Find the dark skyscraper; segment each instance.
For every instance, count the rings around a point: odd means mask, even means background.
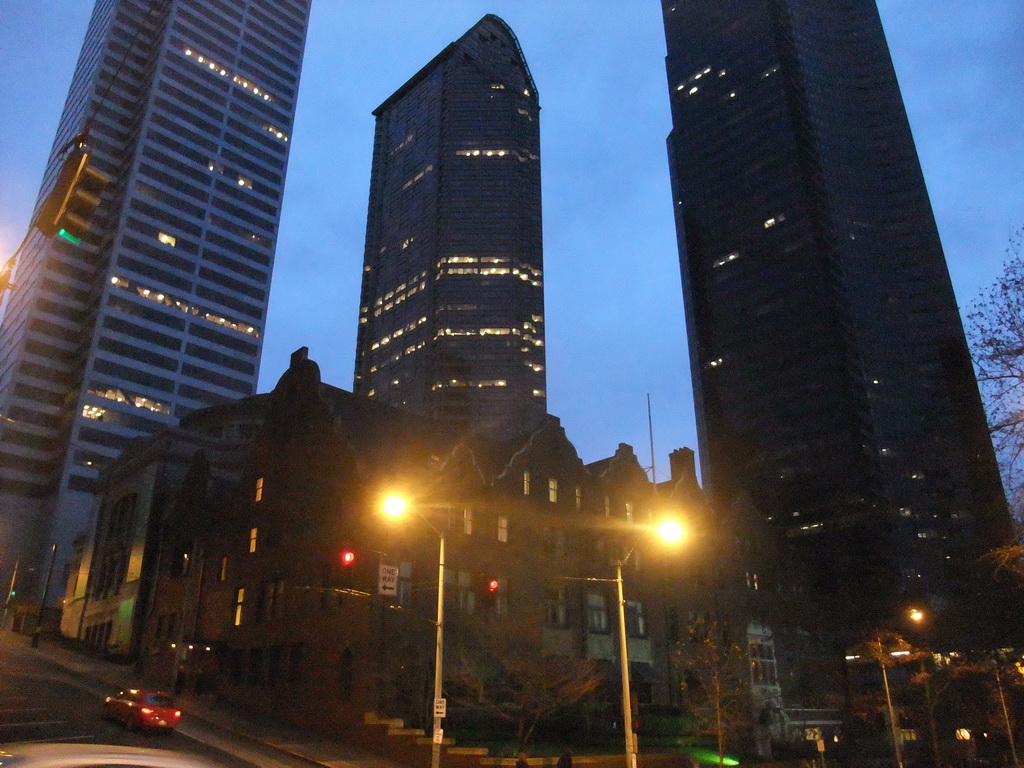
[[[42,203],[74,138],[84,132],[92,165],[111,177],[88,234],[77,244],[31,232],[21,248],[0,334],[0,498],[5,571],[21,556],[23,567],[52,542],[58,545],[58,564],[69,559],[72,539],[88,525],[96,475],[135,436],[153,433],[195,409],[254,393],[310,0],[96,0],[41,188]]]
[[[444,50],[374,111],[376,125],[356,357],[354,391],[421,414],[464,420],[494,433],[510,433],[536,425],[546,412],[540,162],[538,94],[519,45],[507,24],[490,14]]]
[[[743,493],[793,538],[824,556],[817,576],[828,589],[858,575],[866,563],[893,588],[885,596],[947,593],[959,579],[956,569],[1006,533],[1005,503],[955,299],[905,111],[874,0],[829,3],[816,0],[663,0],[673,128],[668,143],[704,480],[714,499],[725,504]]]

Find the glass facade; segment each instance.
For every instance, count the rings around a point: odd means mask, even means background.
[[[501,18],[487,16],[447,48],[376,110],[376,127],[353,391],[421,414],[463,420],[494,433],[513,434],[536,426],[546,413],[539,126],[539,105],[536,89],[515,36]]]
[[[70,558],[71,540],[87,526],[97,472],[133,438],[154,432],[198,408],[252,394],[256,385],[278,223],[310,0],[97,0],[41,187],[40,202],[50,189],[69,141],[84,131],[94,165],[112,178],[87,236],[79,246],[31,233],[18,258],[17,272],[0,331],[0,504],[9,548],[36,552],[56,541],[59,562]]]
[[[673,127],[668,142],[704,482],[716,500],[727,503],[743,493],[794,539],[807,538],[810,550],[839,541],[821,577],[834,586],[868,557],[885,563],[885,578],[898,580],[902,592],[943,590],[957,580],[950,564],[966,562],[1005,533],[1008,516],[935,221],[874,0],[832,3],[803,0],[720,0],[710,4],[663,0]]]

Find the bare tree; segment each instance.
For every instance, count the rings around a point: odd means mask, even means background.
[[[1019,228],[1010,234],[1002,276],[973,302],[967,315],[966,330],[981,392],[988,414],[989,426],[1007,484],[1014,496],[1022,483],[1020,461],[1024,451],[1024,259],[1021,254],[1024,243],[1024,229]]]
[[[544,654],[541,627],[500,617],[463,630],[459,644],[458,660],[447,674],[448,696],[462,706],[478,710],[515,725],[518,751],[522,751],[539,723],[564,711],[590,696],[600,686],[601,680],[594,660]]]
[[[725,627],[715,622],[707,623],[701,622],[689,628],[690,642],[683,642],[677,647],[676,660],[682,669],[682,687],[687,696],[690,709],[698,724],[701,733],[713,736],[716,741],[720,767],[724,765],[725,748],[729,738],[737,732],[751,728],[753,724],[753,708],[749,662],[746,647],[730,642]]]

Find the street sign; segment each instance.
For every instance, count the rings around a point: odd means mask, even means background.
[[[825,743],[823,739],[817,739],[817,751],[824,754],[825,748]]]
[[[399,566],[381,563],[379,567],[379,580],[378,591],[380,595],[389,596],[397,596],[398,592],[399,570]]]
[[[433,744],[443,744],[443,729],[435,729],[433,733]]]
[[[812,741],[818,741],[822,740],[822,733],[821,728],[813,727],[805,728],[805,739]]]
[[[446,698],[438,698],[434,700],[434,718],[442,718],[446,717]]]

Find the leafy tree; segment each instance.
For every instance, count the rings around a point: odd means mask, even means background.
[[[516,726],[517,752],[524,749],[538,724],[563,712],[590,696],[600,686],[601,678],[593,660],[546,654],[543,649],[541,627],[501,616],[460,629],[458,660],[446,674],[448,696],[462,706],[477,710]]]
[[[682,668],[682,688],[687,697],[690,710],[696,720],[701,733],[715,737],[719,758],[719,767],[723,766],[726,745],[731,736],[753,726],[753,707],[749,661],[746,648],[729,641],[727,627],[716,622],[699,622],[689,628],[690,642],[679,643],[674,661]]]

